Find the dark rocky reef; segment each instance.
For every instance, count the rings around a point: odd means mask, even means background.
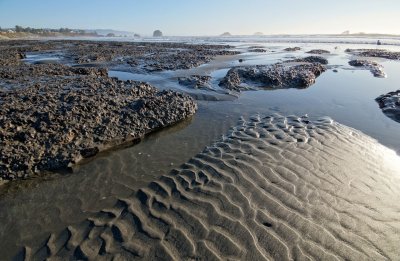
[[[375,77],[381,78],[385,78],[386,77],[386,73],[383,70],[383,66],[373,61],[367,60],[355,59],[357,60],[353,60],[349,61],[349,65],[353,66],[354,67],[361,67],[370,71],[374,76]]]
[[[93,156],[101,151],[126,142],[139,139],[147,133],[180,121],[195,113],[196,105],[192,99],[185,95],[170,91],[159,92],[149,85],[130,81],[125,82],[103,77],[89,76],[80,76],[73,79],[65,78],[42,84],[38,83],[26,88],[0,93],[0,147],[2,148],[0,156],[0,177],[4,179],[16,179],[38,172],[65,169],[85,158]]]
[[[6,41],[0,42],[0,61],[2,65],[19,63],[20,58],[27,53],[34,54],[39,54],[46,53],[50,55],[56,54],[60,56],[60,63],[83,67],[101,67],[118,70],[138,72],[149,71],[157,71],[187,69],[193,68],[209,62],[215,57],[219,55],[233,55],[240,52],[231,50],[231,46],[225,45],[206,45],[175,43],[150,43],[128,42],[115,42],[77,41],[73,40],[69,41],[49,41],[45,42],[33,41],[19,40],[17,41]]]
[[[287,47],[289,48],[285,48],[284,51],[291,52],[298,51],[302,49],[299,47]]]
[[[399,122],[400,124],[400,90],[399,90],[392,92],[379,96],[376,100],[378,103],[384,114],[395,121]]]
[[[91,68],[71,67],[60,64],[26,64],[21,61],[25,53],[36,49],[54,47],[57,42],[43,43],[43,47],[34,40],[18,47],[11,42],[0,44],[0,181],[22,178],[49,171],[65,170],[85,158],[94,156],[99,152],[126,143],[136,142],[145,134],[181,121],[195,113],[197,106],[190,96],[170,91],[160,91],[147,84],[131,81],[121,81],[107,76],[107,68]]]
[[[311,50],[305,53],[314,54],[320,54],[318,55],[325,54],[329,54],[330,52],[326,50],[320,49],[315,49]]]
[[[238,91],[253,89],[253,86],[266,89],[285,88],[305,88],[315,83],[316,78],[327,69],[320,63],[309,63],[296,65],[292,65],[283,63],[278,63],[273,65],[263,65],[243,67],[237,67],[230,69],[225,77],[220,81],[219,85],[224,88],[231,90]]]
[[[328,64],[328,60],[326,58],[318,56],[307,56],[309,57],[300,58],[289,60],[286,62],[290,62],[307,63],[318,63],[326,65]]]
[[[367,57],[372,57],[383,58],[393,60],[400,60],[400,52],[394,52],[386,50],[378,49],[346,49],[345,52],[353,54],[358,56]]]
[[[179,77],[178,80],[179,84],[180,84],[193,89],[211,89],[210,80],[211,80],[211,76],[192,75],[193,76],[185,77]]]

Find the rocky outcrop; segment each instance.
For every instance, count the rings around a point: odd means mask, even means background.
[[[326,50],[320,49],[315,49],[311,50],[305,53],[314,54],[320,54],[318,55],[325,54],[329,54],[330,52]]]
[[[211,83],[210,85],[211,76],[191,75],[193,76],[185,77],[179,77],[178,80],[179,84],[183,85],[189,88],[196,89],[211,89]]]
[[[194,114],[197,106],[192,99],[185,95],[170,91],[159,92],[152,86],[131,81],[125,82],[104,77],[88,76],[82,76],[73,78],[63,78],[43,83],[38,83],[26,88],[0,93],[0,171],[0,177],[4,179],[13,179],[25,177],[38,172],[65,169],[85,158],[93,156],[101,151],[123,143],[139,139],[147,133],[180,121]]]
[[[315,83],[316,78],[327,69],[319,63],[312,63],[293,65],[282,63],[272,65],[263,65],[243,67],[237,67],[230,69],[225,77],[220,81],[219,85],[222,87],[230,90],[239,91],[257,88],[265,88],[269,89],[280,88],[305,88]]]
[[[52,57],[60,55],[59,63],[83,67],[103,67],[111,69],[139,73],[157,71],[188,69],[210,62],[215,57],[221,55],[234,55],[240,52],[232,50],[230,45],[209,45],[178,43],[157,42],[153,43],[133,42],[117,42],[75,41],[54,41],[42,42],[21,40],[12,42],[0,42],[0,65],[15,65],[21,63],[21,54],[23,57],[26,53],[35,54],[45,54]]]
[[[58,46],[65,46],[65,52],[72,52],[78,59],[80,51],[74,52],[74,44],[81,45],[88,55],[113,49],[117,43],[86,43],[64,41],[60,42],[54,41],[40,43],[32,41],[15,41],[11,43],[0,43],[0,180],[11,180],[25,177],[48,171],[64,170],[83,159],[94,156],[99,152],[127,142],[137,141],[145,134],[178,122],[194,114],[197,107],[193,99],[188,96],[170,91],[160,91],[147,84],[130,81],[125,82],[108,77],[107,68],[72,67],[60,64],[26,64],[20,60],[25,57],[25,53],[44,49],[49,50]],[[107,46],[107,48],[91,48],[95,45]],[[128,48],[122,47],[119,53],[124,53]],[[105,61],[104,66],[109,66]]]
[[[384,114],[395,121],[399,122],[400,124],[400,90],[399,90],[392,92],[379,96],[376,100],[378,103]]]
[[[356,59],[357,60],[353,60],[349,61],[349,65],[353,66],[354,67],[361,67],[370,71],[374,76],[375,77],[381,78],[385,78],[386,77],[386,73],[383,70],[383,66],[373,61],[368,60],[364,60]]]
[[[394,52],[386,50],[378,49],[346,49],[345,52],[353,54],[358,56],[367,57],[376,57],[388,59],[393,60],[400,60],[400,52]]]

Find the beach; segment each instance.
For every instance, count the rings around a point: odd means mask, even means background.
[[[0,42],[2,65],[0,69],[1,142],[3,147],[0,166],[2,180],[0,204],[1,234],[7,235],[0,247],[6,259],[37,260],[48,258],[74,259],[215,260],[222,259],[253,260],[359,259],[394,260],[400,253],[396,246],[400,232],[397,203],[400,198],[398,154],[400,150],[397,96],[399,47],[393,44],[377,47],[369,43],[337,39],[333,42],[249,40],[175,41],[163,42],[52,40],[42,42],[21,40]]]

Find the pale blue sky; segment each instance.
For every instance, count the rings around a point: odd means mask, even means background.
[[[98,29],[102,28],[124,30],[146,34],[151,34],[154,29],[161,29],[165,35],[216,35],[228,31],[234,34],[252,34],[259,31],[265,34],[277,34],[340,33],[346,30],[353,32],[388,33],[400,34],[400,0],[395,0],[0,0],[0,27],[12,27],[17,24],[22,26],[58,28],[65,27],[80,29]]]

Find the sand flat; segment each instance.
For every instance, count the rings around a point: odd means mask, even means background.
[[[120,260],[142,259],[147,260],[310,260],[395,260],[400,254],[400,214],[400,159],[394,152],[358,131],[326,118],[312,122],[307,118],[275,116],[265,117],[256,116],[247,121],[243,120],[219,141],[208,147],[185,164],[136,191],[131,197],[119,199],[113,208],[102,210],[80,224],[67,227],[60,233],[55,233],[36,246],[26,246],[19,255],[20,259],[69,258],[98,260],[116,258]]]

